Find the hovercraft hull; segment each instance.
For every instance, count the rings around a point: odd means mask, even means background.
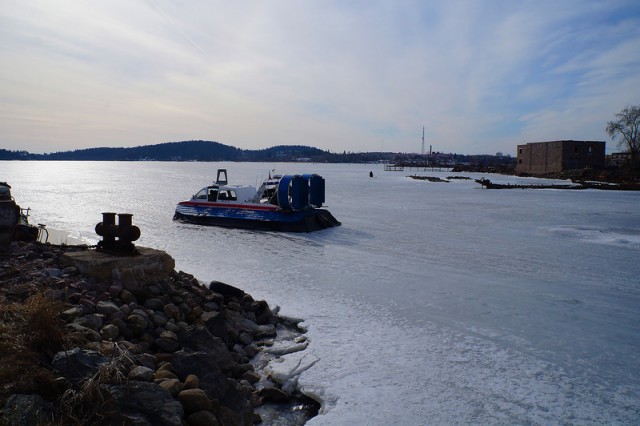
[[[330,212],[324,209],[312,209],[296,211],[276,209],[266,209],[259,205],[259,208],[223,207],[200,205],[193,203],[180,203],[176,209],[174,219],[179,221],[201,225],[258,230],[289,232],[311,232],[341,225]]]

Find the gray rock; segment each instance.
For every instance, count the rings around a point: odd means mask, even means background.
[[[167,323],[168,319],[163,313],[156,313],[152,318],[153,323],[155,326],[162,327]]]
[[[219,306],[217,303],[213,302],[207,302],[202,305],[202,306],[205,311],[219,311]]]
[[[122,275],[124,290],[128,291],[134,295],[140,300],[144,300],[150,296],[149,292],[142,281],[138,281],[131,270],[125,270]]]
[[[122,288],[121,286],[113,285],[109,287],[108,290],[109,295],[113,298],[117,298],[122,290]]]
[[[75,306],[71,308],[64,311],[60,313],[60,317],[65,321],[68,321],[73,319],[84,314],[84,311],[82,307],[78,306]]]
[[[113,340],[117,338],[119,336],[120,332],[119,327],[113,324],[107,324],[107,325],[103,327],[100,331],[100,333],[101,337],[105,340]]]
[[[123,338],[128,340],[134,337],[134,333],[133,332],[129,326],[123,319],[119,318],[116,318],[111,321],[111,324],[115,325],[118,329],[119,333],[119,336],[122,336]]]
[[[204,352],[192,352],[180,351],[173,354],[173,368],[181,380],[190,374],[198,375],[200,388],[204,390],[209,398],[218,400],[221,406],[217,414],[224,413],[220,419],[223,424],[252,424],[253,410],[250,401],[241,393],[239,384],[226,378],[210,355]]]
[[[161,337],[154,340],[154,344],[162,351],[170,353],[174,352],[180,348],[180,344],[177,340]]]
[[[69,267],[63,268],[61,272],[63,276],[75,276],[79,274],[79,272],[77,268],[71,266]]]
[[[53,423],[53,404],[44,400],[40,395],[31,395],[13,394],[8,397],[3,409],[0,412],[0,423],[15,426],[32,426],[32,425]]]
[[[210,398],[220,399],[224,397],[227,391],[233,391],[226,377],[222,372],[212,357],[208,354],[204,352],[189,352],[182,350],[173,354],[173,369],[181,380],[185,380],[187,376],[194,375],[198,377],[199,381],[199,387],[204,390]]]
[[[138,413],[143,416],[151,425],[172,426],[182,426],[182,418],[184,414],[182,404],[174,399],[169,392],[155,383],[138,381],[132,381],[123,386],[115,385],[106,385],[102,387],[106,392],[108,397],[112,398],[114,417],[109,424],[123,424],[117,420],[122,413]]]
[[[253,384],[257,383],[260,379],[260,375],[254,371],[247,370],[241,377],[242,380],[246,380],[250,383]]]
[[[157,361],[156,357],[151,354],[147,353],[142,353],[136,357],[138,362],[143,366],[147,367],[151,369],[155,369],[157,362]]]
[[[210,411],[202,410],[204,411],[199,411],[189,415],[187,418],[188,424],[191,426],[219,426],[220,424],[218,420],[214,414]]]
[[[61,277],[62,273],[63,272],[59,269],[55,268],[47,268],[42,271],[42,275],[46,277],[52,277],[56,278]]]
[[[217,281],[212,281],[209,285],[209,289],[214,292],[223,295],[225,298],[230,297],[235,297],[240,299],[244,296],[245,292],[240,289],[224,283]]]
[[[127,305],[129,304],[124,304],[120,306],[120,310],[123,314],[127,316],[131,314],[131,308]]]
[[[111,319],[119,319],[124,321],[127,317],[128,315],[125,314],[119,310],[116,312],[111,316]]]
[[[238,324],[242,329],[253,334],[257,337],[267,337],[276,335],[276,329],[273,324],[259,325],[254,322],[246,318],[241,321]]]
[[[102,337],[98,331],[90,329],[86,329],[86,330],[82,332],[86,339],[92,342],[98,342],[102,340]]]
[[[106,317],[110,317],[112,315],[116,313],[120,313],[121,312],[118,306],[114,303],[110,301],[99,301],[96,305],[96,312],[105,315]]]
[[[88,298],[82,298],[78,303],[83,309],[85,314],[94,313],[95,313],[96,305],[95,301],[92,300]]]
[[[231,371],[234,377],[237,378],[241,378],[246,372],[253,371],[253,367],[251,364],[247,363],[248,364],[236,364],[232,367]]]
[[[249,333],[241,333],[239,337],[239,342],[244,345],[248,345],[252,343],[253,341],[253,335]]]
[[[149,316],[145,310],[138,308],[136,308],[131,311],[131,315],[137,315],[141,316],[147,320],[148,322],[149,320]]]
[[[144,317],[140,315],[134,314],[132,314],[128,316],[126,321],[131,324],[133,324],[137,325],[143,329],[147,328],[148,324],[147,319]]]
[[[177,336],[174,332],[170,331],[165,331],[160,334],[161,339],[162,338],[165,338],[170,339],[176,341],[178,341],[178,337]]]
[[[254,424],[253,410],[250,402],[247,400],[244,405],[244,407],[238,407],[238,409],[231,409],[221,405],[216,413],[219,420],[220,424],[227,425],[250,425]]]
[[[149,382],[153,380],[154,373],[155,373],[153,369],[143,366],[134,366],[129,372],[127,377],[131,380],[135,380]]]
[[[136,299],[134,295],[129,291],[125,289],[123,289],[120,294],[120,298],[124,304],[129,304],[133,302],[136,302]]]
[[[186,303],[182,302],[184,303],[179,304],[179,306],[178,306],[182,312],[186,315],[190,314],[192,312],[192,308]]]
[[[141,342],[144,342],[150,345],[152,344],[155,339],[155,337],[150,334],[151,333],[145,332],[139,338]]]
[[[244,351],[249,358],[252,358],[261,351],[260,350],[257,346],[253,344],[249,344],[244,347]]]
[[[267,387],[260,390],[259,394],[265,402],[275,402],[279,403],[286,402],[290,400],[290,396],[285,392],[277,388],[273,387]]]
[[[179,333],[181,328],[174,323],[169,321],[164,326],[165,329],[169,331],[171,331],[175,333]]]
[[[242,357],[247,357],[247,355],[244,350],[243,346],[240,344],[235,344],[232,349],[234,352]]]
[[[89,314],[75,319],[74,322],[75,323],[88,328],[95,330],[99,330],[103,325],[103,316],[96,314]]]
[[[165,305],[163,301],[158,298],[149,298],[151,299],[147,299],[144,303],[145,308],[154,310],[155,311],[161,311]]]
[[[178,335],[183,346],[190,348],[195,351],[202,351],[208,353],[213,361],[217,364],[220,369],[225,370],[229,370],[233,364],[233,359],[226,345],[223,340],[212,335],[205,327],[194,325],[186,328],[186,330]]]
[[[131,333],[133,337],[140,337],[144,334],[145,330],[145,328],[143,328],[136,324],[128,324],[127,327]]]
[[[78,347],[70,351],[62,351],[57,353],[52,360],[52,367],[68,379],[74,381],[81,381],[96,373],[100,366],[108,362],[109,359],[94,351],[83,350]]]
[[[225,324],[225,319],[223,314],[219,312],[204,312],[201,317],[208,331],[214,336],[218,337],[229,343],[229,336],[228,331]]]
[[[177,320],[181,320],[182,318],[182,313],[179,308],[175,304],[171,303],[172,304],[168,304],[163,307],[164,312],[169,318],[173,318]]]
[[[78,286],[79,290],[84,291],[91,291],[96,289],[96,285],[88,280],[84,279],[83,279],[78,282]]]
[[[254,312],[256,318],[256,322],[261,325],[270,324],[276,324],[277,320],[271,309],[269,307],[266,301],[256,301],[251,304],[251,307]]]

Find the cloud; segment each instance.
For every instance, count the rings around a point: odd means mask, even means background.
[[[268,3],[247,1],[213,3],[202,1],[179,3],[166,0],[57,2],[27,0],[0,8],[0,54],[4,66],[0,70],[0,139],[4,148],[39,152],[97,146],[128,146],[186,139],[208,139],[245,148],[258,148],[282,143],[311,145],[335,151],[365,151],[381,149],[405,152],[419,151],[422,126],[427,126],[427,142],[439,151],[470,153],[510,152],[521,142],[565,138],[605,139],[605,122],[627,104],[639,103],[634,97],[640,53],[640,7],[628,1],[451,2],[409,1],[303,2],[281,0]]]

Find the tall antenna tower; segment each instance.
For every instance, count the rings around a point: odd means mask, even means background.
[[[425,153],[425,136],[424,138],[425,129],[423,125],[422,140],[422,149],[421,154],[424,155]]]

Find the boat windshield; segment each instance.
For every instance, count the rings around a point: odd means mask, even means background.
[[[197,193],[193,196],[193,199],[202,199],[206,200],[207,198],[207,189],[209,188],[203,188]]]

